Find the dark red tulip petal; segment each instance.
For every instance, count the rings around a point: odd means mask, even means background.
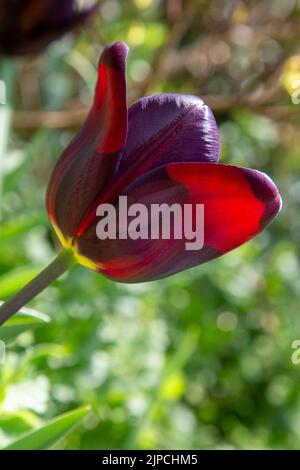
[[[216,122],[211,111],[200,98],[188,95],[164,94],[142,98],[129,108],[128,115],[128,136],[125,150],[120,163],[118,174],[130,173],[131,177],[136,177],[151,169],[168,163],[181,162],[215,162],[219,161],[220,141]]]
[[[84,218],[86,212],[96,197],[108,186],[115,172],[121,152],[125,144],[127,131],[126,80],[125,75],[126,59],[128,48],[124,43],[114,43],[106,48],[101,57],[99,65],[99,73],[94,102],[88,117],[82,128],[69,145],[59,160],[52,175],[47,194],[47,209],[53,224],[58,227],[65,238],[72,238],[76,233],[77,229]]]
[[[281,207],[281,198],[275,185],[267,175],[256,170],[226,165],[175,165],[168,165],[168,173],[170,177],[188,189],[190,202],[197,203],[200,199],[204,201],[206,211],[205,220],[205,241],[221,252],[225,253],[244,243],[262,230],[277,214]]]
[[[153,170],[138,179],[122,193],[128,196],[128,204],[139,202],[144,204],[149,208],[152,203],[160,204],[187,203],[192,204],[194,209],[196,204],[204,204],[204,245],[201,250],[189,251],[185,249],[186,239],[176,241],[174,237],[169,240],[99,240],[96,235],[96,222],[78,239],[79,252],[93,261],[101,273],[110,278],[123,282],[141,282],[159,279],[200,264],[232,250],[256,235],[272,220],[281,208],[281,199],[273,182],[264,174],[253,170],[226,165],[206,163],[175,163]]]

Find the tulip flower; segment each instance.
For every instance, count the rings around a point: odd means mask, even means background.
[[[220,147],[219,134],[213,114],[200,98],[188,95],[166,94],[144,97],[127,109],[125,72],[128,49],[124,43],[117,42],[107,47],[100,58],[94,101],[85,123],[59,159],[49,183],[46,203],[50,221],[63,248],[62,254],[35,280],[13,299],[0,308],[0,321],[10,316],[12,311],[20,307],[68,268],[71,263],[77,262],[115,281],[133,283],[156,280],[199,265],[231,251],[261,232],[277,214],[281,207],[281,198],[275,185],[268,176],[256,170],[218,163]],[[154,204],[179,204],[181,208],[186,204],[195,209],[199,205],[204,206],[204,241],[201,249],[194,251],[187,250],[185,237],[178,239],[173,235],[166,239],[116,237],[100,240],[97,236],[97,208],[104,203],[117,207],[121,197],[127,196],[128,205],[139,204],[148,207]],[[115,232],[120,233],[120,220]]]
[[[82,9],[78,10],[75,0],[0,0],[0,55],[20,55],[36,53],[41,51],[52,42],[81,23],[95,11],[95,5]]]

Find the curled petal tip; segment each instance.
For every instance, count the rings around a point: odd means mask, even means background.
[[[116,170],[120,154],[125,145],[127,133],[126,73],[126,57],[128,50],[126,45],[118,42],[112,44],[105,48],[101,56],[98,73],[98,77],[93,105],[85,123],[77,136],[67,148],[58,163],[53,173],[49,187],[47,199],[48,210],[65,238],[73,240],[89,223],[90,217],[94,216],[93,204],[109,183]]]
[[[282,206],[282,200],[277,187],[270,177],[264,173],[260,172],[256,170],[252,170],[244,169],[245,174],[253,192],[256,197],[264,204],[265,208],[265,214],[262,221],[263,226],[267,225],[280,211]]]
[[[111,44],[105,47],[100,58],[99,67],[102,63],[109,67],[118,69],[123,67],[129,50],[128,45],[123,42],[118,41]]]

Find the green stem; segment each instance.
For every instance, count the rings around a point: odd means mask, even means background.
[[[5,322],[41,292],[51,283],[71,267],[75,262],[72,251],[64,250],[39,274],[15,295],[0,306],[0,326]]]

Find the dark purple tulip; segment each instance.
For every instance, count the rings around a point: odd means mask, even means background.
[[[50,219],[63,246],[73,251],[77,261],[113,279],[124,282],[142,282],[161,278],[200,264],[230,251],[256,235],[276,216],[281,206],[281,199],[275,184],[264,174],[259,171],[218,163],[220,143],[216,122],[211,111],[200,98],[188,95],[166,94],[142,98],[127,110],[125,68],[128,49],[124,43],[114,43],[105,49],[100,59],[98,79],[94,101],[86,122],[60,158],[53,173],[48,189],[47,208]],[[97,217],[96,210],[99,205],[105,203],[118,204],[119,195],[128,196],[128,204],[141,202],[145,205],[167,203],[191,204],[194,209],[197,203],[205,206],[204,227],[204,247],[198,251],[186,251],[184,239],[115,239],[99,240],[96,235]]]
[[[38,53],[44,49],[51,42],[55,40],[81,23],[95,11],[96,5],[83,9],[77,10],[75,0],[0,0],[0,55],[20,55]]]

